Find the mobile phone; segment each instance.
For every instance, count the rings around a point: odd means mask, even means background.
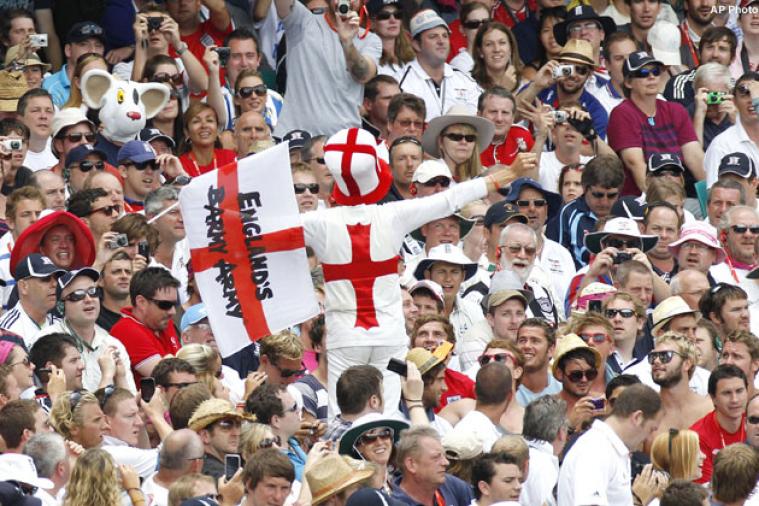
[[[237,471],[241,466],[240,456],[236,454],[225,454],[225,478],[227,481],[231,480]]]
[[[155,392],[155,381],[153,377],[147,377],[140,380],[140,391],[143,402],[149,403]]]
[[[601,313],[602,309],[602,301],[600,300],[590,300],[588,303],[588,311],[592,312]]]
[[[142,256],[147,260],[149,261],[150,257],[149,246],[148,242],[143,240],[138,243],[138,254]]]
[[[161,25],[163,21],[163,16],[148,16],[147,19],[148,31],[155,31],[159,30]]]
[[[48,368],[39,368],[41,369],[37,369],[36,372],[38,375],[41,374],[45,373],[50,374],[52,373],[52,370]]]
[[[218,47],[213,50],[218,53],[220,66],[222,67],[226,66],[231,51],[229,47]]]
[[[407,364],[403,361],[395,358],[391,358],[388,363],[387,368],[390,371],[394,372],[399,375],[405,377],[407,376]]]
[[[603,398],[600,398],[596,399],[591,399],[592,404],[595,411],[601,411],[605,409],[605,399]]]

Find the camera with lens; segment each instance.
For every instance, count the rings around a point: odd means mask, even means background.
[[[552,72],[552,76],[556,79],[563,77],[568,77],[572,75],[574,71],[574,66],[570,64],[564,65],[559,65],[553,68]]]
[[[349,0],[339,0],[337,5],[337,9],[338,13],[344,16],[345,16],[349,13],[351,9],[350,2]]]
[[[706,105],[718,105],[722,103],[725,99],[726,92],[716,91],[708,91],[706,97]]]
[[[551,111],[554,121],[556,124],[560,124],[564,123],[568,120],[569,116],[568,112],[561,110],[554,110],[556,111]]]
[[[5,151],[20,151],[22,148],[22,141],[19,139],[6,139],[2,141],[2,145]]]
[[[225,67],[229,58],[231,51],[229,47],[218,47],[213,50],[219,55],[219,63],[221,67]]]
[[[106,241],[106,247],[110,249],[116,249],[122,247],[126,247],[128,244],[128,236],[122,233],[115,236],[115,238],[111,241]]]
[[[632,260],[632,254],[625,252],[618,252],[614,258],[613,263],[614,264],[620,264],[630,260]]]
[[[48,34],[33,34],[29,36],[30,45],[33,47],[42,48],[48,47]]]
[[[147,19],[148,30],[152,32],[153,31],[158,31],[163,21],[163,16],[148,16]]]

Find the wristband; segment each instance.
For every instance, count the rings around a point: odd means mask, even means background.
[[[177,47],[176,49],[176,53],[181,57],[188,49],[188,45],[185,43],[183,43],[181,47]]]
[[[501,188],[496,178],[492,175],[490,176],[489,176],[492,183],[496,190],[500,190]]]

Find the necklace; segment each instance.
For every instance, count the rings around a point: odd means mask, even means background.
[[[653,127],[654,125],[655,127],[655,116],[649,116],[647,119],[648,124]]]

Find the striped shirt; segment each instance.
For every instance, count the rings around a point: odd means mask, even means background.
[[[589,263],[590,253],[583,242],[586,234],[593,231],[598,219],[588,206],[584,197],[580,197],[564,205],[556,217],[548,223],[546,230],[546,237],[559,243],[571,253],[577,270]]]

